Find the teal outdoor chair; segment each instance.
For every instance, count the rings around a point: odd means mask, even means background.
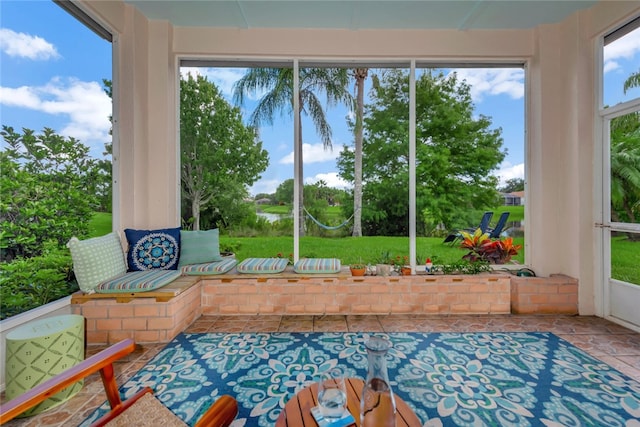
[[[494,228],[489,228],[485,231],[489,233],[489,237],[493,239],[498,239],[503,231],[508,219],[510,212],[503,212],[500,216],[499,220]]]

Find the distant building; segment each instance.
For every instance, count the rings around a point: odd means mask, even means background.
[[[255,201],[256,204],[270,204],[271,202],[272,201],[268,198],[262,198]]]
[[[521,206],[525,204],[524,191],[517,191],[519,192],[505,193],[501,193],[503,197],[503,205],[508,206]]]

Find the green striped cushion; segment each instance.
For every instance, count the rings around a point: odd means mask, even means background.
[[[152,270],[140,271],[126,273],[124,276],[102,282],[95,289],[97,293],[143,292],[152,291],[170,283],[179,277],[182,273],[178,270],[161,270],[156,269]]]
[[[338,273],[341,269],[341,260],[334,258],[302,258],[295,263],[293,268],[296,273],[317,274],[325,274]]]
[[[237,260],[232,258],[227,258],[220,261],[188,265],[182,266],[182,273],[188,275],[212,275],[223,274],[229,271],[237,264]]]
[[[240,273],[259,273],[263,274],[278,273],[283,272],[288,264],[288,259],[284,258],[249,258],[242,261],[237,267],[237,271]]]

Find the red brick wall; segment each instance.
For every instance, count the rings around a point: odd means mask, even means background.
[[[511,284],[511,311],[515,314],[578,314],[578,280],[564,275],[552,275],[549,277],[512,277]]]
[[[119,303],[112,299],[99,299],[91,300],[81,304],[72,304],[72,313],[83,315],[86,319],[86,339],[88,344],[114,344],[125,338],[132,338],[138,343],[147,343],[168,342],[189,325],[202,314],[201,305],[201,284],[197,283],[182,293],[167,302],[157,302],[155,298],[144,298],[138,297],[126,303]]]
[[[438,314],[504,314],[510,312],[510,276],[497,274],[492,275],[438,276],[356,277],[316,278],[312,277],[296,278],[275,277],[271,278],[204,278],[202,290],[202,309],[204,314],[379,314],[417,313]]]

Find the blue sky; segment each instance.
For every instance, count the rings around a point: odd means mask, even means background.
[[[91,148],[92,155],[101,158],[105,143],[109,141],[111,102],[103,91],[102,79],[111,79],[111,46],[50,1],[15,1],[1,0],[0,6],[0,124],[11,126],[18,131],[25,127],[39,132],[46,126],[62,135],[75,137]],[[522,70],[508,69],[461,69],[458,74],[470,83],[477,113],[492,117],[494,127],[500,127],[508,155],[497,173],[502,181],[524,175],[524,74]],[[345,186],[337,177],[335,160],[344,145],[350,145],[352,141],[345,124],[345,117],[349,112],[343,108],[334,108],[327,111],[333,130],[333,151],[324,150],[310,123],[303,120],[304,174],[306,183],[322,179],[331,186]],[[640,96],[640,89],[634,89],[625,96],[622,92],[623,82],[631,73],[640,69],[640,30],[636,31],[605,48],[605,104],[610,105]],[[279,183],[293,176],[292,120],[282,116],[275,126],[262,127],[260,134],[264,147],[270,152],[270,166],[262,175],[262,179],[252,187],[251,193],[273,192]],[[217,84],[229,100],[233,83],[243,74],[241,69],[207,70],[199,69],[201,73]],[[255,103],[251,101],[242,106],[248,117]]]

